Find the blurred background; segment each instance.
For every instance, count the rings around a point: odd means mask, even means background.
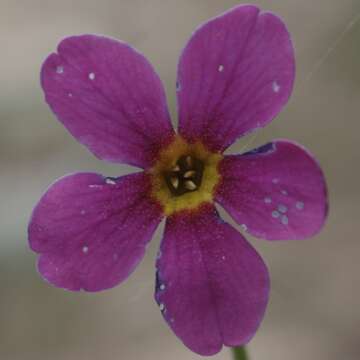
[[[82,33],[100,33],[121,39],[132,44],[149,58],[165,83],[170,107],[175,120],[175,76],[178,56],[186,40],[198,24],[240,3],[232,0],[60,0],[0,0],[0,195],[0,360],[53,360],[174,359],[195,360],[201,358],[186,349],[165,324],[153,299],[154,260],[162,228],[158,231],[144,262],[127,282],[111,290],[96,294],[72,293],[51,287],[40,278],[35,269],[36,256],[28,249],[26,229],[31,210],[49,184],[58,177],[79,170],[94,171],[109,175],[125,174],[129,168],[106,164],[98,160],[74,140],[56,120],[45,103],[39,84],[39,72],[42,61],[64,36]],[[359,110],[360,96],[360,0],[262,0],[255,3],[282,16],[292,33],[297,53],[297,82],[290,103],[272,124],[259,132],[256,138],[246,139],[229,150],[236,152],[245,146],[253,147],[275,137],[290,138],[302,143],[317,156],[327,176],[330,195],[330,215],[324,231],[311,241],[280,243],[249,239],[267,261],[272,277],[271,299],[264,322],[249,347],[252,360],[360,360],[359,266],[360,244],[358,232],[360,208],[360,155],[358,143],[360,128]],[[225,349],[213,359],[230,359],[230,352]]]

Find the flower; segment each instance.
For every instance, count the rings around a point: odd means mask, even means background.
[[[275,140],[255,150],[238,155],[224,155],[224,151],[238,138],[270,122],[287,102],[292,90],[295,70],[293,49],[288,31],[282,21],[272,13],[260,11],[256,6],[244,5],[235,8],[201,26],[193,35],[181,55],[178,70],[177,96],[179,108],[179,127],[177,133],[173,130],[161,81],[147,60],[138,52],[126,44],[106,37],[90,35],[68,37],[59,44],[57,51],[48,57],[42,66],[41,81],[47,102],[58,118],[75,138],[101,159],[117,163],[126,163],[140,167],[144,171],[117,178],[104,177],[95,173],[77,173],[60,179],[50,186],[35,208],[29,226],[29,240],[32,250],[39,254],[38,269],[42,276],[53,285],[70,290],[98,291],[113,287],[126,279],[142,259],[147,245],[163,217],[167,218],[156,266],[156,300],[165,319],[177,336],[192,350],[202,355],[216,354],[224,345],[235,346],[247,343],[255,333],[264,315],[269,295],[269,275],[263,260],[239,232],[220,218],[214,203],[220,204],[244,230],[255,236],[269,240],[304,239],[317,233],[325,221],[327,210],[326,186],[320,167],[309,153],[300,146],[287,140]]]

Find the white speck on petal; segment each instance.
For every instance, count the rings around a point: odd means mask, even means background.
[[[165,290],[166,287],[165,284],[161,284],[160,287],[161,292],[162,291]]]
[[[224,68],[224,66],[223,65],[219,65],[218,70],[219,72],[223,72]]]
[[[284,214],[281,218],[281,220],[282,224],[287,225],[289,221],[288,222],[288,217],[285,215]]]
[[[285,190],[281,190],[281,194],[285,196],[289,195],[287,194],[289,193]]]
[[[95,78],[95,73],[91,72],[90,74],[89,72],[89,78],[90,80],[94,80]]]
[[[279,92],[281,87],[280,86],[275,80],[272,85],[273,90],[276,94],[277,93]]]
[[[272,213],[272,217],[275,218],[279,218],[280,217],[280,213],[278,211],[274,210]]]
[[[64,71],[64,67],[62,66],[57,66],[56,71],[58,74],[62,74]]]
[[[264,200],[264,201],[266,204],[270,204],[272,201],[273,200],[269,197],[265,197]]]
[[[296,204],[296,208],[299,210],[303,210],[304,208],[304,203],[300,201],[299,200]]]
[[[278,178],[274,178],[272,181],[273,184],[278,184],[279,183],[279,179]]]
[[[90,249],[86,246],[83,246],[82,250],[84,254],[85,252],[85,255],[88,251]]]
[[[284,213],[286,213],[288,209],[287,208],[285,205],[280,204],[278,207],[279,212]]]
[[[102,186],[98,184],[93,184],[89,185],[89,188],[102,188]]]
[[[105,183],[106,181],[106,184],[112,185],[116,185],[116,183],[113,179],[109,178],[106,178]]]
[[[162,303],[159,305],[160,311],[164,311],[165,309],[165,305]]]

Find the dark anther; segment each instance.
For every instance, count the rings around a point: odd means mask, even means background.
[[[196,191],[200,187],[202,179],[204,166],[203,162],[190,155],[186,155],[179,158],[175,166],[171,169],[164,173],[165,180],[170,190],[173,195],[178,196],[182,195],[186,193]]]

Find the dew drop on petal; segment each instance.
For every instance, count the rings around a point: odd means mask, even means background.
[[[285,196],[289,195],[287,194],[289,193],[285,190],[281,190],[281,194]]]
[[[273,184],[278,184],[279,183],[279,179],[278,178],[274,178],[272,181]]]
[[[265,197],[264,200],[264,201],[266,204],[270,204],[272,201],[273,200],[269,197]]]
[[[304,208],[304,203],[300,201],[296,202],[296,208],[299,210],[303,210]]]
[[[281,218],[281,220],[282,224],[287,225],[289,221],[288,222],[288,217],[285,215],[284,214]]]
[[[223,65],[219,65],[218,70],[219,72],[223,72],[224,70],[224,66]]]
[[[159,288],[160,288],[161,291],[164,291],[166,287],[165,284],[161,284]]]
[[[161,311],[163,312],[165,309],[165,305],[162,303],[161,302],[159,306],[160,310]]]
[[[248,229],[246,224],[242,224],[240,225],[243,230],[246,231],[248,230],[246,229]]]
[[[280,217],[280,213],[278,211],[274,210],[272,213],[272,217],[275,218],[279,218]]]
[[[56,71],[58,74],[62,74],[64,71],[64,67],[62,66],[57,66]]]
[[[87,186],[90,188],[100,188],[98,189],[102,188],[102,185],[96,184],[91,184]]]
[[[86,212],[83,208],[80,212],[81,215],[85,215],[86,213]]]
[[[89,248],[87,246],[83,246],[82,250],[84,254],[85,252],[85,254],[88,253]]]
[[[113,179],[109,178],[106,178],[105,180],[106,184],[112,185],[116,185],[116,183]]]
[[[275,80],[272,85],[273,90],[276,94],[277,93],[279,92],[281,87],[280,86]]]
[[[280,204],[278,207],[279,212],[284,213],[286,213],[288,209],[287,208],[285,205]]]
[[[95,73],[91,72],[90,74],[89,72],[89,78],[90,80],[94,80],[95,78]]]

